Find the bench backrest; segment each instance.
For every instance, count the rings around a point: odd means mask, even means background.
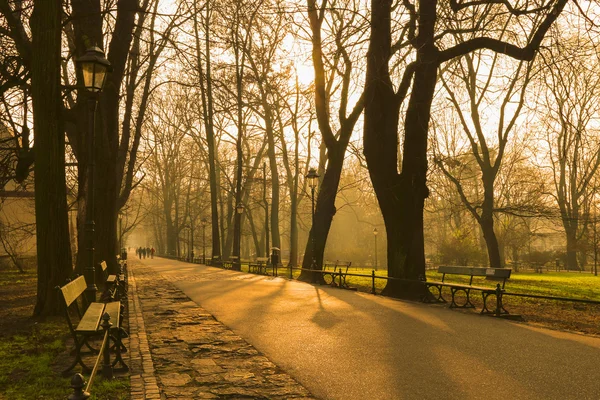
[[[463,275],[471,277],[471,283],[474,276],[483,276],[491,278],[501,279],[505,282],[506,280],[510,278],[512,269],[508,268],[493,268],[477,267],[455,266],[438,266],[438,272],[443,274],[442,281],[443,281],[446,274]]]
[[[80,276],[62,287],[60,287],[60,291],[62,292],[65,302],[67,308],[84,292],[87,286],[84,276]]]
[[[265,263],[267,262],[269,258],[267,257],[258,257],[257,256],[256,261],[260,263]]]

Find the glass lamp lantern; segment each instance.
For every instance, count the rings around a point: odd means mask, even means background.
[[[83,74],[84,85],[87,90],[93,93],[98,93],[102,91],[106,80],[107,72],[109,72],[110,66],[110,62],[105,57],[105,53],[99,48],[95,46],[89,48],[84,55],[76,60]]]

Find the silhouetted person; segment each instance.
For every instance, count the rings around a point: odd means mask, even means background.
[[[151,257],[152,259],[154,258],[155,250],[152,246],[152,248],[150,250]]]

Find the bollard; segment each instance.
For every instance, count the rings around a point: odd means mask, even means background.
[[[68,400],[84,400],[89,398],[90,394],[82,389],[85,387],[86,383],[82,374],[77,373],[72,376],[71,382],[71,387],[74,393],[68,396]]]
[[[110,321],[110,316],[108,312],[105,312],[102,317],[102,321],[101,326],[104,330],[106,336],[107,333],[109,335],[107,336],[103,353],[103,357],[102,374],[105,379],[113,379],[113,371],[112,366],[110,360],[110,334],[108,333],[112,324]],[[120,346],[120,342],[116,345]]]
[[[496,289],[496,313],[495,311],[496,317],[499,317],[501,312],[502,304],[502,290],[499,283],[498,282]]]
[[[375,280],[375,272],[376,271],[372,270],[372,289],[371,293],[375,295],[376,295]]]

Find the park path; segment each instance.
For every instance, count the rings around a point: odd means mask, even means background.
[[[597,370],[600,357],[600,338],[537,328],[524,324],[453,311],[441,306],[409,302],[277,278],[253,275],[159,258],[141,261],[174,285],[193,301],[249,343],[311,392],[315,397],[323,399],[530,399],[539,400],[600,399],[600,377]]]

